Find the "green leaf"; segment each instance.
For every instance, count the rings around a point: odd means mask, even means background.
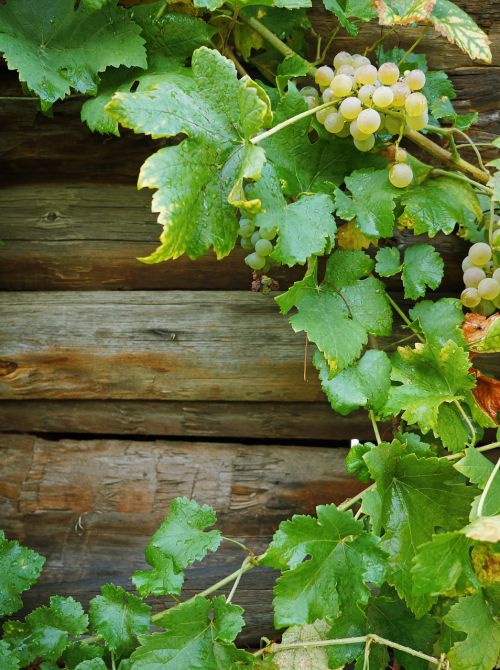
[[[486,34],[480,29],[470,16],[455,4],[449,0],[436,0],[430,16],[431,21],[438,32],[448,39],[449,42],[455,44],[472,59],[477,60],[481,60],[487,63],[491,63],[492,57],[489,45],[490,41]]]
[[[475,112],[470,114],[460,115],[456,113],[451,101],[457,97],[452,83],[445,72],[439,71],[431,71],[426,73],[426,82],[422,92],[427,97],[430,114],[436,119],[444,119],[452,123],[459,128],[464,130],[468,128],[477,121],[478,116]]]
[[[354,172],[344,180],[352,195],[353,205],[358,227],[365,236],[374,238],[391,237],[393,232],[394,220],[395,198],[401,195],[401,190],[394,187],[389,182],[387,170],[364,169]]]
[[[281,651],[274,655],[273,659],[276,666],[277,670],[303,670],[306,668],[310,670],[329,670],[328,655],[325,648],[317,647],[304,647],[295,649]],[[291,626],[283,632],[281,644],[294,644],[306,642],[314,642],[327,639],[327,634],[330,627],[325,621],[319,620],[313,623],[300,626]]]
[[[18,70],[20,80],[41,99],[43,108],[48,109],[56,100],[65,98],[72,90],[84,94],[95,93],[100,73],[109,67],[134,66],[146,67],[146,56],[143,40],[140,36],[140,27],[130,20],[127,10],[116,6],[117,0],[106,3],[100,11],[88,11],[82,3],[76,10],[74,0],[57,0],[34,2],[30,0],[11,0],[0,7],[0,49],[3,53],[9,68]]]
[[[347,367],[357,359],[368,339],[369,332],[375,335],[390,335],[392,324],[392,314],[383,285],[380,281],[373,277],[361,278],[373,269],[373,261],[365,254],[359,251],[337,250],[329,257],[324,281],[318,286],[302,286],[301,291],[296,293],[298,313],[289,318],[295,332],[305,331],[310,341],[315,343],[326,359],[332,371],[340,371]]]
[[[440,231],[448,234],[452,232],[457,224],[464,226],[470,222],[482,219],[482,209],[475,193],[469,185],[452,178],[444,177],[439,177],[426,180],[420,185],[408,190],[403,194],[401,202],[404,206],[404,211],[399,220],[402,224],[414,228],[415,234],[427,233],[432,238]]]
[[[427,58],[425,54],[412,52],[408,53],[403,49],[398,47],[394,47],[386,52],[381,44],[377,50],[377,61],[379,66],[386,62],[390,62],[401,63],[400,68],[402,70],[409,69],[407,70],[419,69],[427,73],[428,69],[427,62]]]
[[[375,5],[379,18],[380,25],[405,25],[416,22],[423,21],[428,18],[436,0],[376,0]]]
[[[437,425],[437,435],[440,437],[444,447],[451,452],[456,453],[462,451],[467,443],[469,436],[467,426],[463,421],[460,412],[456,406],[445,403],[440,405],[438,412]]]
[[[96,11],[103,8],[107,3],[110,0],[82,0],[81,4],[82,4],[84,8],[90,11]]]
[[[107,667],[103,660],[99,658],[94,658],[96,659],[86,660],[82,662],[77,666],[76,666],[75,670],[107,670]]]
[[[405,298],[410,298],[414,300],[425,295],[426,289],[426,285],[432,289],[436,289],[441,282],[444,272],[444,263],[438,251],[432,246],[428,244],[416,244],[407,248],[405,252],[403,266],[402,277]]]
[[[388,582],[396,588],[399,595],[418,617],[427,612],[433,603],[433,598],[425,595],[416,595],[414,591],[412,570],[414,558],[422,544],[430,541],[438,528],[451,531],[460,529],[467,520],[474,491],[467,487],[463,477],[457,473],[450,461],[434,458],[418,458],[413,454],[404,455],[404,448],[396,442],[390,445],[384,443],[369,451],[364,457],[376,486],[371,498],[363,501],[363,509],[372,516],[374,532],[382,534],[381,547],[388,553],[389,573]]]
[[[31,587],[36,581],[40,575],[46,559],[34,551],[22,546],[16,541],[10,541],[5,538],[4,532],[0,530],[0,616],[13,614],[22,607],[22,601],[19,595]]]
[[[70,597],[52,596],[50,600],[50,606],[39,607],[26,616],[25,621],[7,621],[4,625],[4,639],[18,656],[22,667],[39,657],[45,660],[57,661],[69,643],[69,636],[77,636],[82,634],[87,630],[88,619],[79,603]]]
[[[296,54],[286,57],[278,66],[276,78],[276,85],[281,96],[284,95],[287,84],[292,79],[299,77],[303,77],[308,75],[311,67],[310,63],[299,55]]]
[[[105,584],[101,589],[101,595],[94,597],[89,603],[89,615],[91,628],[106,641],[108,648],[120,657],[129,654],[135,646],[139,634],[147,632],[151,625],[151,607],[145,603],[139,598],[129,593],[122,588],[111,584]]]
[[[247,196],[253,200],[261,200],[263,212],[256,215],[255,222],[257,226],[278,225],[278,238],[271,257],[275,260],[287,265],[304,264],[310,256],[323,254],[328,246],[334,243],[336,230],[335,220],[331,213],[334,208],[332,199],[325,194],[304,195],[294,202],[288,205],[282,192],[279,179],[272,165],[267,164],[262,172],[263,178],[246,189]]]
[[[386,353],[382,351],[368,350],[358,361],[329,380],[330,371],[327,363],[320,352],[315,352],[314,363],[318,370],[322,388],[334,410],[345,416],[354,410],[363,407],[374,410],[378,412],[386,403],[389,389],[391,384],[390,380],[391,364]]]
[[[232,670],[253,660],[253,656],[235,647],[232,641],[243,625],[242,610],[239,606],[226,603],[224,596],[219,596],[211,602],[198,595],[195,599],[170,609],[156,623],[168,632],[140,636],[141,645],[131,656],[133,670],[184,670],[188,668],[208,670]]]
[[[355,477],[360,481],[364,483],[369,483],[371,480],[371,476],[364,460],[364,456],[369,450],[375,446],[373,443],[359,443],[351,446],[345,460],[345,466],[347,474]]]
[[[102,658],[104,651],[103,647],[93,644],[86,644],[79,642],[75,642],[75,643],[66,648],[62,655],[62,659],[68,670],[74,670],[78,665],[84,661]]]
[[[463,333],[460,327],[464,320],[464,316],[462,306],[458,299],[450,298],[442,298],[434,302],[429,300],[418,302],[410,311],[410,317],[417,323],[429,344],[439,347],[443,346],[450,340],[461,346],[465,345]]]
[[[394,275],[400,272],[402,268],[399,250],[395,247],[385,247],[378,250],[376,256],[376,261],[375,270],[380,276],[389,277]]]
[[[400,384],[391,388],[384,412],[385,416],[394,416],[403,411],[402,417],[408,424],[417,424],[424,434],[432,430],[438,437],[437,426],[439,408],[444,403],[453,403],[464,398],[475,383],[469,372],[470,362],[466,351],[451,340],[440,349],[428,344],[418,344],[413,348],[401,346],[392,358],[392,369],[391,378]]]
[[[454,467],[480,489],[484,489],[494,468],[493,463],[475,448],[466,448],[464,457],[457,462]],[[500,514],[500,477],[495,477],[488,492],[483,511],[483,515],[495,515]]]
[[[20,667],[18,658],[12,653],[8,645],[5,641],[0,641],[0,667],[4,670],[19,670]]]
[[[369,21],[377,16],[370,0],[347,0],[343,3],[338,0],[323,0],[325,8],[335,14],[341,26],[347,30],[353,36],[358,34],[359,29],[355,22],[348,19],[358,19],[364,22]]]
[[[184,570],[195,561],[203,559],[208,551],[216,551],[221,541],[221,533],[216,530],[208,531],[204,530],[216,523],[216,513],[207,505],[199,506],[196,501],[183,498],[177,498],[172,502],[170,512],[149,542],[146,551],[146,558],[152,567],[152,571],[136,571],[131,579],[143,598],[148,595],[179,594],[184,580]]]
[[[311,263],[309,263],[304,277],[296,282],[285,292],[277,296],[275,299],[279,306],[281,314],[286,314],[298,304],[303,296],[307,295],[309,291],[316,290],[317,284],[317,257],[314,257]]]
[[[354,520],[351,512],[340,511],[333,505],[317,506],[317,518],[296,515],[290,520],[281,523],[266,554],[263,564],[280,569],[284,572],[277,582],[274,590],[275,624],[277,628],[297,624],[314,623],[317,619],[332,618],[340,614],[345,618],[359,619],[360,611],[367,603],[370,593],[367,582],[376,585],[381,583],[384,575],[384,554],[379,550],[377,538],[365,531],[362,522]]]
[[[482,593],[478,593],[461,598],[450,610],[444,619],[447,625],[456,630],[465,632],[467,635],[466,639],[455,644],[452,649],[448,652],[447,657],[453,670],[491,670],[496,667],[500,653],[500,625],[493,617],[490,611]]]
[[[176,85],[166,84],[156,90],[131,93],[117,92],[107,110],[125,126],[155,137],[170,137],[183,134],[188,137],[179,144],[161,149],[144,163],[139,176],[139,187],[158,189],[153,198],[153,210],[159,213],[159,221],[164,227],[160,247],[145,260],[151,263],[178,257],[184,253],[194,260],[213,246],[218,258],[225,257],[233,248],[237,235],[237,220],[235,207],[255,209],[260,203],[244,201],[243,185],[246,179],[259,179],[265,159],[262,149],[247,141],[270,121],[269,101],[265,92],[247,77],[238,81],[234,64],[216,51],[201,47],[194,52],[192,62],[193,79],[180,88]]]

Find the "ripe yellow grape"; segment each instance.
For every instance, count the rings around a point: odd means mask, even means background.
[[[357,120],[352,120],[349,126],[351,136],[358,141],[367,140],[371,133],[366,133],[360,130]]]
[[[399,67],[393,62],[388,62],[381,65],[378,71],[378,78],[383,85],[387,85],[389,86],[396,83],[400,75]]]
[[[500,268],[497,268],[493,273],[492,278],[500,284]]]
[[[467,256],[466,256],[462,262],[462,266],[461,264],[462,269],[464,272],[468,269],[473,266],[471,259]]]
[[[385,86],[381,86],[375,90],[372,96],[372,100],[375,106],[382,108],[388,107],[392,104],[394,96],[392,91],[390,87],[383,85]]]
[[[479,242],[472,245],[469,250],[468,255],[473,265],[479,266],[483,266],[490,261],[492,255],[492,251],[489,245],[483,242]]]
[[[479,284],[482,280],[486,278],[486,273],[480,267],[473,266],[465,270],[463,277],[463,282],[466,287],[472,287],[477,288]]]
[[[345,74],[349,76],[354,77],[355,73],[355,69],[352,65],[348,64],[343,64],[345,65],[341,65],[336,71],[336,74]]]
[[[390,87],[393,92],[394,99],[393,100],[393,107],[400,108],[404,107],[407,96],[410,95],[411,91],[408,85],[403,82],[397,82]]]
[[[460,298],[461,302],[465,307],[472,308],[476,307],[481,302],[481,298],[476,288],[467,288],[462,291]]]
[[[344,118],[348,120],[356,119],[360,112],[362,108],[361,101],[356,97],[351,96],[344,99],[340,105],[339,110]]]
[[[408,86],[412,91],[416,91],[420,90],[424,87],[426,80],[424,72],[418,69],[409,72],[405,77],[405,81]]]
[[[405,110],[409,116],[419,116],[427,111],[427,100],[423,94],[418,92],[409,94],[405,101]]]
[[[411,168],[408,164],[404,163],[396,163],[390,168],[389,175],[389,180],[392,185],[398,188],[404,188],[412,182],[413,178],[413,173]]]
[[[351,92],[353,87],[353,81],[351,77],[344,74],[340,74],[335,76],[331,82],[329,87],[332,91],[335,96],[341,98],[348,96]]]
[[[356,82],[365,85],[373,84],[377,78],[377,71],[376,67],[370,64],[365,64],[355,70],[355,78]]]
[[[334,77],[334,73],[333,69],[325,65],[318,68],[315,75],[315,82],[319,85],[323,87],[327,87],[330,83]]]
[[[319,123],[324,124],[324,122],[328,115],[335,111],[333,107],[327,107],[329,108],[322,109],[317,112],[316,113],[316,119],[317,119]]]
[[[370,135],[367,139],[361,140],[354,139],[353,142],[356,147],[359,151],[365,152],[369,151],[374,147],[375,143],[375,139],[373,135]]]
[[[334,93],[333,92],[330,88],[327,88],[323,91],[322,95],[322,99],[324,103],[332,101],[335,97]]]
[[[374,84],[366,84],[361,86],[357,93],[358,97],[365,106],[369,106],[372,101],[372,93],[376,90]]]
[[[344,127],[345,122],[343,117],[340,113],[336,112],[330,112],[326,118],[324,122],[324,126],[327,131],[331,133],[337,133],[341,131]]]
[[[381,119],[380,115],[376,110],[372,109],[364,109],[359,114],[356,121],[358,129],[363,133],[368,134],[372,134],[376,132],[381,126]]]
[[[399,163],[401,162],[405,162],[406,161],[408,156],[407,152],[404,148],[396,147],[395,154],[395,161]]]
[[[341,65],[346,64],[352,64],[352,58],[351,54],[345,51],[341,51],[334,56],[333,63],[334,69],[338,69]]]
[[[313,109],[314,107],[318,106],[319,102],[319,98],[312,96],[305,96],[304,99],[309,109]]]
[[[485,278],[479,282],[477,288],[478,292],[482,299],[489,300],[493,300],[499,295],[500,291],[500,285],[492,278]],[[466,271],[469,272],[470,270]]]
[[[360,54],[354,54],[352,57],[352,63],[355,69],[360,67],[364,65],[370,65],[370,61],[367,57]]]
[[[425,128],[428,124],[428,114],[429,113],[425,112],[418,116],[407,116],[406,121],[406,125],[413,130],[419,131]]]

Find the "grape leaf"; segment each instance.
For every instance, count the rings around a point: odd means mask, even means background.
[[[325,648],[317,647],[304,647],[295,649],[281,651],[274,655],[273,659],[277,670],[329,670],[328,655]],[[313,642],[327,639],[327,634],[330,627],[325,621],[319,620],[311,624],[307,624],[300,626],[292,626],[284,631],[281,642],[283,644],[289,644],[307,642]]]
[[[332,618],[339,615],[354,622],[362,615],[361,609],[368,601],[370,592],[365,583],[380,584],[384,576],[384,554],[379,550],[377,538],[364,530],[363,522],[355,521],[351,512],[340,511],[333,505],[317,506],[317,518],[297,515],[290,520],[281,523],[261,564],[283,570],[283,575],[278,578],[274,591],[275,624],[277,628],[297,624],[314,623],[317,619]]]
[[[382,536],[381,546],[388,554],[389,573],[388,582],[395,586],[399,595],[416,615],[420,616],[427,612],[435,601],[431,596],[414,594],[412,570],[413,560],[422,544],[430,541],[438,528],[451,531],[460,529],[467,520],[474,491],[467,487],[464,479],[453,467],[452,463],[444,459],[430,458],[419,458],[414,454],[405,454],[403,446],[396,442],[389,445],[384,443],[369,451],[364,457],[376,486],[370,497],[363,498],[363,510],[371,516],[374,532]]]
[[[276,77],[276,85],[281,96],[285,95],[285,90],[289,81],[294,78],[307,76],[309,74],[311,67],[310,63],[300,56],[296,54],[288,56],[279,64]]]
[[[451,340],[458,345],[464,346],[464,338],[460,327],[464,320],[464,316],[461,304],[458,299],[450,298],[442,298],[434,302],[429,300],[418,302],[410,311],[410,317],[417,323],[428,342],[434,346],[441,347],[445,345],[447,341]]]
[[[332,371],[341,371],[357,359],[368,339],[369,332],[375,335],[390,335],[392,324],[392,314],[383,285],[380,281],[373,277],[361,278],[373,269],[373,261],[361,251],[337,250],[328,258],[325,277],[321,285],[302,285],[300,291],[294,292],[298,313],[289,318],[294,331],[305,331],[310,341],[314,342],[325,356]]]
[[[78,665],[84,661],[100,658],[103,656],[104,651],[103,647],[93,644],[86,644],[80,642],[76,642],[66,648],[62,655],[62,659],[69,670],[74,670]]]
[[[491,670],[497,666],[500,653],[500,625],[493,617],[481,591],[474,594],[462,597],[450,610],[444,618],[445,623],[455,630],[464,632],[468,635],[465,640],[456,643],[446,655],[453,670]]]
[[[457,97],[452,83],[445,72],[439,71],[431,71],[426,73],[426,82],[422,92],[428,100],[428,105],[431,115],[436,119],[444,119],[452,123],[457,127],[463,130],[468,129],[471,125],[477,121],[478,116],[476,112],[469,114],[460,115],[456,113],[451,101]]]
[[[428,179],[420,185],[408,190],[403,194],[401,202],[404,206],[404,211],[399,220],[403,225],[414,228],[415,234],[427,233],[432,238],[440,231],[448,234],[452,232],[456,224],[463,225],[473,221],[482,219],[482,210],[478,199],[474,192],[469,185],[452,178],[444,177]]]
[[[325,8],[335,14],[341,26],[347,30],[351,36],[358,35],[359,29],[355,22],[348,20],[353,18],[366,22],[376,17],[376,12],[373,8],[372,4],[370,0],[347,0],[343,3],[338,0],[323,0]]]
[[[380,25],[405,25],[415,22],[422,21],[428,18],[436,0],[375,0],[375,5],[379,18]]]
[[[444,272],[444,263],[439,253],[430,244],[416,244],[407,248],[405,252],[403,265],[402,278],[405,298],[410,298],[414,300],[425,295],[427,285],[432,289],[436,289],[441,282]]]
[[[122,588],[111,584],[105,584],[101,589],[101,595],[94,597],[89,603],[89,615],[91,628],[106,641],[108,647],[120,657],[129,654],[135,646],[138,634],[147,632],[151,624],[151,607],[145,603],[139,598],[129,593]]]
[[[449,0],[436,0],[434,6],[430,15],[430,19],[433,24],[435,29],[442,35],[447,38],[449,42],[455,44],[472,59],[482,60],[487,63],[491,63],[492,57],[491,51],[489,45],[490,41],[486,34],[480,29],[470,16],[455,4]]]
[[[279,306],[281,314],[286,314],[298,304],[303,296],[307,295],[309,291],[317,289],[317,257],[314,257],[311,263],[309,263],[304,277],[296,282],[285,292],[278,295],[275,299]]]
[[[481,453],[474,448],[466,448],[464,457],[455,464],[455,468],[462,474],[481,489],[484,489],[494,467],[493,463]],[[495,515],[500,514],[500,477],[495,477],[489,489],[483,510],[483,515]]]
[[[18,70],[20,80],[41,99],[43,108],[48,109],[56,100],[65,98],[72,89],[82,94],[95,93],[100,73],[110,66],[117,67],[122,65],[146,67],[146,54],[139,26],[130,20],[127,10],[116,6],[118,1],[107,2],[99,11],[90,11],[81,3],[76,10],[74,0],[53,0],[49,2],[34,2],[30,0],[11,0],[0,7],[0,48],[10,69]]]
[[[356,217],[357,225],[363,234],[369,237],[376,238],[393,236],[395,200],[400,194],[400,190],[390,184],[387,170],[362,169],[354,172],[344,180],[352,196],[352,206]]]
[[[489,317],[479,313],[468,313],[465,318],[465,322],[463,326],[463,332],[470,351],[481,353],[496,353],[500,352],[500,313],[497,312]]]
[[[216,551],[221,541],[221,533],[216,530],[208,531],[204,530],[216,523],[216,513],[207,505],[199,506],[196,501],[185,498],[177,498],[172,502],[170,511],[147,545],[146,558],[154,570],[135,572],[132,579],[141,596],[169,594],[179,594],[184,580],[183,571],[195,561],[203,559],[208,551]]]
[[[413,348],[401,346],[393,356],[391,378],[400,384],[390,389],[388,401],[383,411],[386,416],[393,416],[403,411],[402,418],[410,424],[417,424],[424,434],[432,430],[437,437],[438,410],[442,403],[452,403],[456,400],[461,400],[474,385],[473,377],[469,373],[469,360],[466,350],[449,340],[440,350],[428,343],[424,345],[418,344]]]
[[[428,70],[427,61],[427,57],[425,54],[412,52],[408,54],[404,49],[397,47],[385,51],[381,43],[377,50],[377,61],[379,66],[386,62],[400,63],[400,69],[404,71],[406,69],[410,70],[419,69],[426,73]]]
[[[75,670],[107,670],[107,667],[102,659],[98,658],[87,660],[82,662],[77,666],[76,666]]]
[[[387,355],[384,351],[368,350],[358,361],[329,380],[330,370],[321,352],[315,352],[314,363],[318,370],[322,387],[333,409],[344,416],[356,409],[363,407],[377,411],[381,409],[386,403],[390,386],[390,377],[391,365]]]
[[[81,0],[81,3],[85,8],[86,9],[90,11],[96,11],[103,8],[107,3],[110,0]]]
[[[219,596],[210,602],[199,595],[192,600],[170,609],[156,623],[168,631],[139,637],[141,645],[131,656],[133,670],[183,670],[189,668],[199,668],[205,670],[228,670],[253,661],[253,656],[235,647],[232,642],[243,626],[242,609],[238,606],[227,603],[224,596]]]
[[[375,270],[380,276],[389,277],[394,275],[400,272],[402,268],[399,250],[395,247],[384,247],[377,252]]]
[[[279,179],[272,165],[267,164],[262,172],[263,178],[246,189],[247,196],[252,200],[259,199],[262,203],[263,211],[255,216],[257,226],[278,225],[278,238],[271,256],[274,260],[287,265],[304,264],[310,256],[323,254],[327,245],[334,244],[336,229],[335,220],[331,213],[334,208],[332,199],[325,194],[304,195],[294,202],[288,205],[282,192]]]
[[[20,667],[18,658],[12,653],[8,645],[5,641],[0,641],[0,667],[4,670],[19,670]]]
[[[454,453],[462,451],[467,443],[469,437],[469,433],[466,425],[462,419],[461,413],[455,405],[451,405],[447,403],[444,403],[439,406],[437,421],[437,432],[445,448]]]
[[[155,90],[132,93],[117,92],[107,110],[125,126],[156,137],[171,137],[182,133],[188,137],[180,144],[162,149],[147,159],[140,172],[139,186],[158,189],[153,198],[153,210],[159,213],[159,222],[164,225],[160,247],[144,261],[151,263],[176,258],[185,253],[193,259],[203,255],[212,245],[219,259],[230,253],[236,240],[238,227],[235,207],[255,209],[259,203],[245,201],[243,187],[245,179],[259,179],[265,159],[263,150],[247,141],[271,121],[270,103],[264,91],[248,78],[238,81],[234,64],[216,51],[201,47],[194,52],[192,60],[193,81],[181,88],[167,83]]]
[[[19,594],[28,589],[34,584],[40,575],[46,559],[34,551],[22,546],[16,541],[10,541],[5,538],[4,532],[0,530],[0,616],[9,615],[22,608],[22,601]]]
[[[52,596],[50,600],[50,606],[39,607],[26,616],[25,621],[8,621],[3,625],[4,639],[19,658],[22,668],[40,656],[43,660],[56,661],[61,655],[69,643],[69,635],[76,636],[83,634],[87,628],[88,618],[84,613],[80,604],[70,597]]]

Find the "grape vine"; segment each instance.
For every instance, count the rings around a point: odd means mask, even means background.
[[[253,289],[268,294],[278,288],[272,273],[277,266],[305,266],[304,277],[274,297],[281,311],[314,348],[313,362],[330,405],[341,415],[365,408],[373,425],[374,441],[351,446],[345,469],[368,487],[340,505],[319,505],[314,516],[299,515],[281,523],[265,553],[257,555],[245,545],[241,568],[196,596],[182,601],[185,570],[227,541],[216,528],[216,512],[191,500],[178,498],[145,549],[146,567],[132,576],[135,593],[107,583],[90,603],[87,615],[74,598],[55,596],[21,620],[5,618],[0,646],[0,670],[38,667],[42,670],[255,670],[402,669],[493,670],[500,661],[500,460],[494,465],[485,454],[500,447],[498,440],[481,445],[497,427],[500,383],[482,372],[483,356],[500,352],[500,159],[489,160],[468,134],[478,115],[457,113],[452,102],[456,94],[445,72],[429,70],[426,56],[416,51],[431,26],[473,59],[491,62],[487,36],[450,0],[324,1],[338,23],[326,45],[315,35],[307,15],[309,0],[154,2],[103,0],[8,0],[0,5],[0,49],[9,68],[18,71],[28,104],[37,104],[44,113],[68,96],[82,96],[81,118],[92,131],[119,136],[123,128],[164,140],[161,148],[144,162],[138,185],[155,190],[152,207],[163,229],[158,249],[143,262],[154,263],[180,257],[198,258],[211,249],[222,259],[239,243],[246,251]],[[243,610],[236,603],[243,575],[262,566],[275,569],[274,623],[280,637],[248,652],[234,642],[244,625]],[[22,607],[21,595],[41,576],[44,558],[0,533],[0,616],[10,617]],[[463,266],[464,289],[459,297],[429,297],[441,285],[446,267],[433,238],[457,234],[470,244]],[[357,36],[364,23],[376,20],[387,29],[363,54],[335,50],[337,35]],[[392,35],[408,26],[423,26],[409,49],[387,48]],[[171,596],[177,603],[153,616],[147,597]],[[498,137],[486,149],[500,149]],[[213,595],[231,584],[228,595]],[[471,149],[471,162],[459,153]]]

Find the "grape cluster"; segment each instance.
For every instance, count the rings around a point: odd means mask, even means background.
[[[464,272],[463,279],[465,287],[460,296],[461,301],[464,306],[483,313],[488,316],[500,307],[500,268],[495,269],[492,260],[495,251],[486,242],[478,242],[471,246],[467,255],[462,264]],[[494,247],[500,246],[500,229],[494,232],[493,242]]]
[[[316,70],[315,81],[321,91],[312,86],[305,86],[301,91],[310,109],[324,103],[335,103],[315,113],[317,119],[327,131],[341,137],[351,136],[357,149],[364,152],[370,151],[375,146],[375,134],[383,130],[391,135],[398,135],[405,125],[414,130],[422,130],[428,123],[427,99],[421,91],[425,84],[425,74],[417,69],[401,73],[396,63],[386,62],[377,69],[368,58],[359,54],[352,55],[347,52],[340,52],[334,57],[333,67],[321,66]],[[396,159],[389,172],[389,180],[395,187],[404,188],[412,182],[413,175],[410,165],[401,160]]]
[[[252,269],[264,273],[268,271],[272,266],[278,264],[271,260],[269,257],[273,250],[273,241],[278,233],[276,225],[265,224],[257,227],[254,221],[243,217],[239,222],[240,245],[245,249],[251,251],[245,258],[245,263]]]

